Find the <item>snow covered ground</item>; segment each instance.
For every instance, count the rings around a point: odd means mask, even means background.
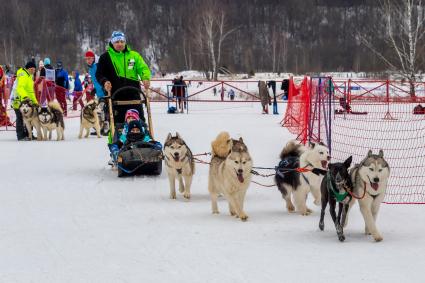
[[[315,213],[307,217],[287,213],[277,188],[266,188],[253,184],[249,188],[246,201],[246,211],[250,217],[246,224],[229,216],[225,199],[219,201],[220,215],[212,215],[207,187],[208,165],[197,164],[190,201],[184,200],[180,194],[176,200],[170,200],[168,182],[165,172],[159,177],[132,177],[121,179],[106,165],[108,158],[105,138],[99,139],[92,136],[87,140],[78,140],[79,118],[66,120],[65,142],[15,142],[15,132],[0,132],[1,157],[0,164],[0,282],[260,282],[424,282],[425,247],[424,242],[425,220],[424,206],[402,205],[383,205],[377,222],[385,241],[377,243],[363,234],[364,224],[357,205],[352,211],[344,243],[338,242],[329,214],[327,213],[324,233],[318,230],[319,209],[308,200]],[[293,137],[278,124],[283,115],[261,115],[260,103],[190,103],[190,114],[166,114],[166,103],[152,104],[155,136],[162,143],[169,132],[179,132],[195,154],[210,151],[210,143],[221,130],[228,130],[233,137],[243,137],[248,146],[256,166],[274,167],[277,163],[279,153],[285,143]],[[270,185],[273,180],[254,177],[256,181]],[[283,114],[283,104],[279,104],[279,111]]]

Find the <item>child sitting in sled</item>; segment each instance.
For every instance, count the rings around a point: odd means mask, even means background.
[[[116,163],[119,152],[123,145],[124,145],[140,141],[146,142],[147,143],[152,142],[155,149],[159,143],[152,140],[149,133],[146,128],[146,124],[140,119],[138,111],[134,109],[129,109],[126,113],[125,118],[125,122],[122,131],[120,135],[117,130],[116,137],[116,141],[108,145],[109,147],[113,163]]]

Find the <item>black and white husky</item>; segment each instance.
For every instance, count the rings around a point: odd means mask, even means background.
[[[52,138],[52,131],[56,129],[57,140],[64,140],[64,131],[65,127],[64,122],[63,111],[61,107],[57,101],[52,101],[48,103],[48,106],[39,107],[38,112],[38,118],[40,122],[41,127],[43,131],[43,140],[47,140],[47,133],[49,133],[48,139],[51,140]]]
[[[319,229],[323,231],[324,229],[324,222],[325,210],[329,202],[329,210],[335,226],[338,238],[341,242],[345,240],[342,224],[345,220],[348,210],[351,197],[350,193],[352,193],[353,188],[351,179],[348,170],[352,161],[352,155],[342,163],[330,163],[328,166],[329,169],[322,181],[321,188],[322,209],[319,224]],[[339,208],[338,215],[336,213],[336,202]]]
[[[303,215],[308,215],[313,211],[306,206],[307,195],[310,191],[314,198],[314,203],[319,206],[321,202],[320,184],[323,178],[323,174],[312,173],[313,169],[321,171],[326,170],[330,158],[328,148],[322,143],[311,143],[307,146],[303,146],[296,141],[290,141],[283,149],[280,155],[280,162],[275,176],[275,180],[279,190],[286,202],[288,212],[298,211]],[[306,172],[301,172],[294,170],[298,168],[306,169]],[[295,203],[295,208],[292,202],[291,194]]]
[[[390,169],[389,165],[382,155],[384,155],[383,150],[379,150],[379,154],[373,154],[370,149],[366,157],[350,171],[351,178],[354,188],[353,192],[359,197],[359,206],[365,222],[365,235],[372,235],[375,241],[381,241],[384,240],[376,226],[376,220],[381,203],[384,199],[390,173]],[[355,200],[354,197],[350,203],[350,208],[354,205]]]

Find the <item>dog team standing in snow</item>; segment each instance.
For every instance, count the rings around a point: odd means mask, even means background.
[[[307,197],[311,192],[314,204],[322,207],[319,224],[320,231],[324,229],[325,208],[329,205],[331,214],[339,241],[346,240],[342,229],[348,224],[348,213],[357,200],[365,223],[365,233],[372,236],[376,242],[384,239],[375,225],[380,205],[384,198],[390,171],[389,165],[384,159],[382,149],[377,155],[369,151],[361,162],[350,169],[352,161],[351,156],[341,163],[329,163],[330,159],[328,148],[323,143],[310,143],[306,146],[290,140],[280,153],[280,162],[276,169],[275,182],[290,213],[297,212],[305,217],[313,212],[307,205]],[[106,93],[113,93],[124,85],[139,88],[142,80],[145,90],[149,88],[151,74],[141,55],[133,50],[127,45],[124,33],[117,31],[112,34],[107,50],[96,63],[96,55],[91,51],[86,52],[85,58],[89,71],[85,94],[86,103],[82,104],[79,139],[83,136],[88,137],[91,128],[95,128],[97,138],[108,133],[108,111],[104,98]],[[49,95],[42,96],[42,101],[38,101],[35,93],[33,77],[36,72],[36,64],[31,60],[23,67],[18,70],[12,92],[12,106],[16,114],[16,131],[18,140],[29,140],[33,138],[32,131],[35,127],[38,140],[52,139],[52,131],[56,130],[57,140],[64,140],[64,118],[67,114],[66,103],[66,91],[68,87],[68,75],[62,68],[62,63],[58,62],[56,73],[56,86],[52,87],[47,81],[43,86],[48,92],[54,90],[56,101]],[[229,213],[243,221],[247,220],[248,216],[244,209],[245,196],[252,177],[253,162],[243,138],[232,139],[228,132],[221,132],[211,144],[211,160],[209,164],[208,189],[211,199],[212,214],[219,214],[217,199],[222,195],[228,201]],[[192,179],[195,173],[195,159],[190,149],[179,133],[174,136],[170,133],[166,139],[163,150],[165,167],[168,175],[171,199],[176,199],[176,180],[180,191],[186,199],[190,199]],[[112,159],[116,161],[119,148],[134,133],[146,132],[145,137],[151,140],[146,128],[142,105],[138,106],[120,105],[114,111],[114,121],[125,124],[124,135],[113,142],[110,135],[109,144]],[[84,95],[77,73],[74,73],[76,86],[74,97],[74,110]],[[137,100],[140,93],[131,90],[123,93],[116,100]],[[50,59],[46,58],[40,71],[40,77],[47,76],[48,69],[53,69],[50,65]],[[268,112],[267,105],[271,103],[270,99],[262,99],[263,112]],[[264,83],[259,90],[267,91]],[[336,203],[339,209],[336,214]]]

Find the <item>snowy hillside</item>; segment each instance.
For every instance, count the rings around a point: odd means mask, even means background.
[[[219,201],[220,215],[212,215],[207,187],[208,165],[197,164],[192,189],[192,198],[188,202],[180,195],[174,200],[169,199],[168,179],[165,173],[157,177],[131,177],[120,180],[107,164],[108,156],[105,138],[99,139],[92,136],[87,140],[78,140],[79,118],[66,119],[65,142],[16,142],[15,132],[0,132],[1,155],[0,162],[0,282],[162,282],[166,283],[193,282],[423,282],[425,215],[423,206],[401,205],[382,205],[377,224],[384,238],[383,242],[377,243],[363,234],[364,224],[357,205],[351,213],[344,243],[339,243],[328,213],[325,219],[325,232],[318,231],[319,209],[313,205],[310,197],[308,202],[314,212],[310,217],[287,213],[277,187],[267,188],[252,184],[247,192],[246,209],[249,219],[244,223],[230,216],[224,198]],[[179,132],[195,154],[210,151],[210,143],[221,130],[228,130],[233,137],[244,137],[256,166],[272,167],[277,164],[280,151],[286,142],[294,137],[279,125],[283,112],[283,104],[279,104],[281,115],[261,115],[261,104],[252,102],[212,104],[196,102],[190,104],[190,114],[166,114],[166,103],[152,104],[155,136],[162,143],[169,132]],[[254,177],[255,181],[270,185],[274,180]]]

